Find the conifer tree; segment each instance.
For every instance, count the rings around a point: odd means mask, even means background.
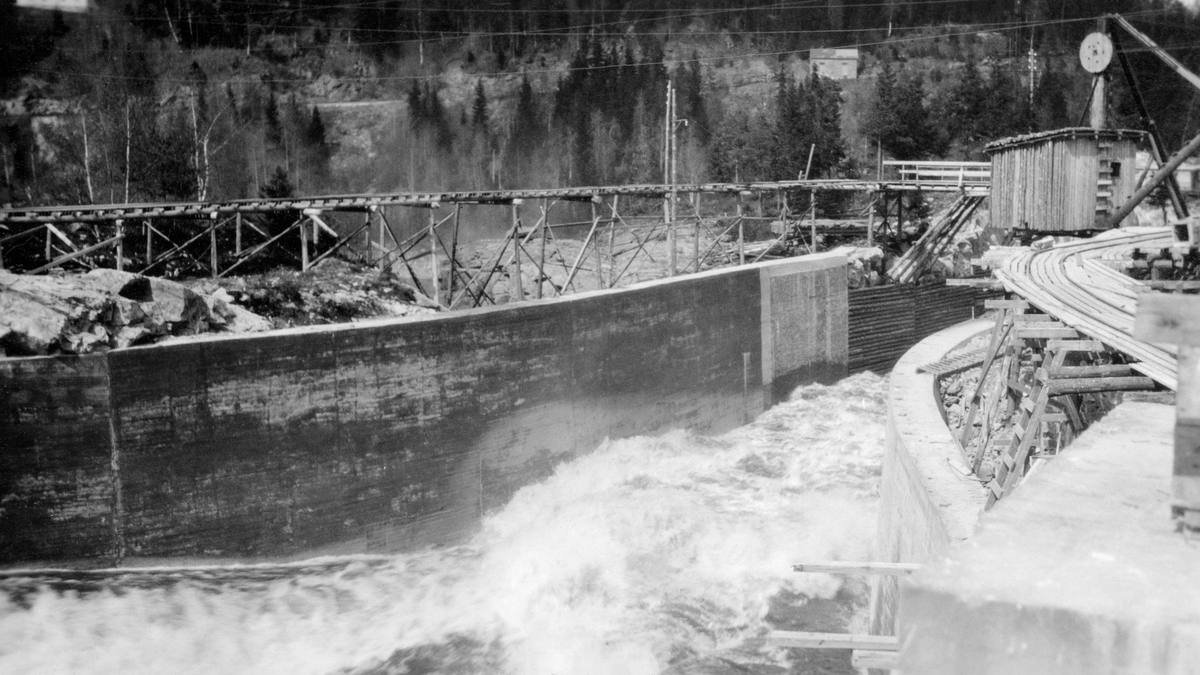
[[[482,129],[486,132],[488,128],[488,106],[486,94],[481,80],[477,80],[477,84],[475,88],[475,95],[472,106],[472,121],[475,126]]]

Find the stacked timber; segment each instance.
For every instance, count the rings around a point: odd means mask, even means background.
[[[899,283],[908,283],[919,279],[925,271],[949,246],[959,231],[982,202],[984,198],[979,196],[970,196],[964,193],[957,198],[950,207],[903,256],[899,258],[889,271],[890,278]]]
[[[202,296],[181,284],[164,279],[108,269],[97,269],[83,275],[45,276],[17,275],[0,270],[0,346],[5,356],[27,356],[53,354],[82,354],[152,342],[167,336],[190,335],[217,331],[240,332],[270,329],[270,323],[265,319],[235,304],[223,290]]]

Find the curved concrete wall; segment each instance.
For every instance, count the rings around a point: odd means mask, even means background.
[[[973,478],[963,460],[959,444],[948,429],[942,414],[936,377],[918,371],[919,366],[936,361],[963,343],[992,327],[992,321],[974,319],[929,336],[911,348],[893,368],[889,384],[887,432],[883,463],[874,560],[882,562],[924,563],[946,554],[952,542],[965,540],[972,532],[986,500],[986,488]],[[879,577],[873,583],[871,605],[871,634],[895,635],[897,623],[898,577]]]
[[[170,556],[240,558],[308,555],[334,545],[342,551],[390,550],[461,539],[474,530],[485,512],[506,502],[516,490],[549,474],[557,463],[591,450],[602,440],[683,427],[714,434],[749,421],[772,402],[774,390],[845,375],[848,355],[845,258],[822,254],[651,282],[630,288],[485,309],[415,321],[382,321],[150,346],[90,356],[0,359],[0,562]]]

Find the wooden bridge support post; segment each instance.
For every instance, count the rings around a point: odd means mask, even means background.
[[[745,260],[744,217],[742,198],[750,195],[750,191],[742,191],[738,193],[737,200],[738,237],[739,265],[745,265]]]
[[[436,213],[437,209],[440,205],[437,201],[430,204],[429,213],[429,227],[428,234],[430,242],[430,260],[431,280],[433,293],[432,298],[436,304],[441,304],[440,281],[440,266],[437,253],[438,238],[436,233],[437,221]]]
[[[116,258],[116,269],[119,271],[123,271],[123,234],[124,236],[123,220],[115,220],[117,241],[115,246]]]
[[[597,289],[604,289],[604,282],[602,262],[602,252],[600,240],[600,233],[598,229],[600,219],[597,208],[597,203],[600,197],[596,197],[591,201],[592,219],[592,228],[596,233],[594,241],[595,273]]]
[[[867,247],[869,248],[874,246],[874,231],[875,209],[874,193],[870,194],[871,201],[868,209],[867,232]]]
[[[524,294],[521,261],[521,243],[519,209],[521,200],[515,198],[512,202],[512,220],[513,268],[510,276],[512,297],[511,302],[518,302],[524,300]]]
[[[219,273],[218,266],[219,263],[218,254],[217,229],[218,225],[218,213],[214,211],[210,216],[212,222],[209,229],[210,249],[210,274],[211,278],[217,278]]]
[[[153,234],[153,228],[150,220],[146,220],[144,225],[145,233],[145,240],[146,258],[147,264],[153,260],[153,244],[152,240]]]
[[[307,229],[304,223],[302,220],[299,225],[301,268],[302,273],[308,271],[309,263],[308,240]]]
[[[815,190],[810,192],[810,199],[812,212],[811,217],[810,246],[810,253],[817,253],[817,226],[816,222],[817,212],[817,203],[816,198],[817,194]]]
[[[235,213],[235,255],[239,257],[241,256],[243,246],[242,233],[242,212]],[[368,229],[368,239],[369,237],[369,227]],[[368,213],[368,220],[369,218],[369,211]]]
[[[694,272],[700,272],[700,250],[701,220],[699,211],[700,193],[692,193],[693,204],[693,208],[695,216],[693,248],[693,258]]]
[[[538,280],[535,292],[535,296],[538,300],[543,298],[543,287],[547,279],[544,272],[546,251],[549,223],[548,224],[549,203],[547,198],[543,198],[541,205],[541,216],[540,221],[541,225],[539,249],[539,260],[538,265],[539,271]]]
[[[456,202],[453,217],[453,225],[452,238],[449,263],[450,263],[447,298],[447,305],[448,309],[452,305],[454,296],[456,278],[458,274],[458,269],[457,253],[459,234],[461,204]]]

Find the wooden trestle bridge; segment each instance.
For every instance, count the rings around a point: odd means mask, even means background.
[[[989,485],[988,505],[1005,496],[1036,461],[1052,456],[1116,403],[1116,392],[1177,389],[1176,346],[1153,344],[1134,337],[1134,321],[1139,295],[1151,291],[1151,286],[1122,273],[1134,251],[1164,249],[1176,244],[1171,227],[1116,229],[1104,235],[1017,254],[995,273],[1012,299],[986,301],[998,314],[986,348],[926,368],[942,375],[980,365],[978,383],[964,403],[960,440],[965,463]],[[997,456],[991,471],[980,472],[986,455]]]
[[[285,247],[303,270],[350,245],[370,264],[407,269],[419,290],[446,307],[478,306],[492,299],[486,287],[494,276],[507,274],[519,284],[521,263],[538,272],[532,289],[514,288],[514,297],[542,297],[542,280],[547,280],[544,242],[560,225],[550,224],[549,211],[558,202],[590,203],[591,222],[573,223],[587,232],[577,257],[567,268],[565,283],[554,285],[555,294],[567,293],[591,252],[600,287],[610,287],[620,280],[614,269],[613,235],[619,231],[635,243],[624,252],[632,259],[655,237],[667,238],[670,274],[698,270],[716,252],[716,244],[701,252],[699,234],[716,218],[704,218],[704,195],[722,197],[728,211],[730,196],[736,201],[736,215],[720,220],[721,237],[737,237],[737,256],[723,250],[723,265],[758,261],[788,236],[812,246],[818,235],[815,208],[800,213],[788,205],[788,194],[834,191],[866,192],[884,203],[885,229],[894,204],[896,222],[903,219],[901,195],[911,191],[948,192],[978,198],[986,195],[990,181],[988,163],[956,162],[886,162],[886,169],[896,177],[883,180],[824,179],[744,183],[656,184],[542,189],[340,195],[281,199],[248,199],[231,201],[37,207],[0,209],[0,268],[6,248],[39,246],[40,264],[20,271],[37,274],[73,261],[86,265],[88,258],[106,254],[114,267],[142,273],[161,273],[172,260],[215,278],[227,276],[261,254]],[[458,237],[462,207],[476,205],[511,209],[511,224],[504,236],[506,244],[492,260],[470,270],[461,263]],[[783,226],[777,242],[747,246],[743,225],[755,221],[779,221]],[[405,238],[394,224],[396,208],[428,209],[428,226]],[[648,217],[621,210],[621,199],[639,201],[644,212],[647,199],[662,201],[662,216]],[[676,259],[677,235],[682,227],[693,230],[691,254],[681,267]],[[69,231],[86,225],[91,238],[83,243]],[[412,269],[418,258],[429,258],[427,276]],[[866,238],[875,237],[874,210],[869,209]],[[600,278],[600,257],[608,256],[609,278]],[[529,207],[536,207],[536,222],[527,226]],[[433,287],[422,288],[422,278]],[[330,214],[341,214],[335,223]]]

